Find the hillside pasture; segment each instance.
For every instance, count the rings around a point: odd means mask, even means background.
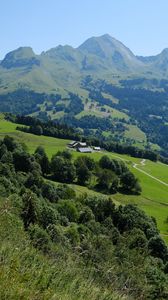
[[[145,164],[141,166],[141,159],[115,153],[111,153],[105,151],[101,152],[97,152],[86,154],[90,157],[94,158],[95,161],[98,161],[102,156],[106,154],[112,159],[119,159],[123,160],[139,180],[142,187],[142,193],[140,196],[136,195],[127,195],[121,194],[109,195],[118,203],[125,204],[132,203],[137,205],[144,210],[147,214],[156,218],[160,231],[164,239],[168,242],[168,225],[165,221],[168,216],[168,187],[148,176],[148,174],[151,175],[167,183],[168,183],[168,166],[160,163],[157,163],[146,160]],[[2,139],[6,135],[13,137],[20,142],[26,144],[27,148],[30,153],[34,153],[35,149],[40,145],[43,146],[49,158],[58,151],[61,151],[67,147],[69,140],[55,138],[43,136],[39,136],[27,133],[21,132],[16,130],[17,124],[12,123],[4,120],[1,115],[0,120],[0,138]],[[87,188],[74,185],[74,188],[78,194],[85,193],[95,193]],[[73,159],[77,158],[77,157],[83,155],[80,153],[72,150]],[[136,164],[140,170],[134,168],[133,165]],[[145,174],[140,171],[142,168],[147,174]]]

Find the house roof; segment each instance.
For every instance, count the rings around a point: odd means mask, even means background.
[[[72,141],[68,144],[71,145],[72,145],[76,143],[76,141]]]

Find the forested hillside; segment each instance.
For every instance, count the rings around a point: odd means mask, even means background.
[[[160,236],[157,228],[155,219],[148,216],[134,205],[117,206],[109,196],[90,196],[86,195],[76,196],[75,192],[66,184],[54,184],[55,179],[65,181],[65,179],[57,178],[56,173],[61,163],[68,167],[69,171],[64,168],[66,174],[76,169],[77,175],[82,165],[93,171],[93,160],[82,157],[77,159],[74,168],[67,151],[57,153],[50,161],[43,148],[38,147],[33,155],[27,153],[25,145],[20,144],[10,137],[6,136],[0,145],[0,187],[1,191],[0,206],[1,269],[0,274],[1,287],[0,292],[0,299],[102,299],[168,299],[168,248]],[[101,169],[114,167],[114,162],[103,157],[99,163]]]

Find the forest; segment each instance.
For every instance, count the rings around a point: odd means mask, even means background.
[[[7,265],[13,276],[18,278],[16,285],[21,284],[23,296],[30,296],[34,287],[39,298],[43,297],[47,299],[56,293],[56,287],[53,280],[58,276],[59,269],[55,270],[55,266],[59,265],[61,261],[72,261],[71,268],[72,273],[73,266],[78,268],[78,274],[82,274],[86,281],[90,278],[93,284],[98,284],[100,288],[106,289],[109,294],[108,299],[115,299],[110,297],[115,291],[119,291],[123,295],[137,299],[168,299],[168,249],[158,232],[156,221],[153,217],[149,217],[142,211],[134,205],[117,206],[110,197],[81,195],[77,197],[73,189],[66,184],[66,174],[69,181],[73,167],[67,152],[55,154],[49,163],[43,148],[38,147],[33,155],[28,154],[24,145],[20,144],[10,137],[6,136],[0,145],[0,176],[1,204],[0,217],[3,221],[8,220],[8,226],[10,230],[17,228],[18,234],[23,227],[21,238],[30,240],[30,244],[25,241],[30,253],[20,266],[21,256],[14,258],[15,251],[9,251],[11,239],[6,240],[6,236],[0,228],[1,240],[1,253],[3,253],[3,247],[6,247],[6,256],[1,261],[2,270],[0,276],[2,287],[0,291],[1,298],[16,298],[17,292],[15,281],[11,287],[9,271],[5,277],[3,271],[6,267],[6,260],[8,261]],[[36,260],[36,271],[40,272],[39,255],[44,256],[47,263],[54,266],[50,271],[39,273],[31,273],[31,286],[27,289],[27,271],[24,267],[29,258],[29,266],[31,270]],[[79,157],[74,163],[79,183],[81,179],[81,169],[87,166],[88,170],[93,170],[94,166],[92,160]],[[103,171],[113,169],[116,174],[125,167],[104,156],[99,163]],[[65,160],[68,170],[64,169],[64,178],[58,178],[57,170]],[[52,180],[62,180],[64,184],[56,183],[46,178],[47,168],[51,167]],[[129,188],[129,183],[123,179],[124,188]],[[41,288],[40,281],[36,279],[39,275],[44,282]],[[65,289],[67,287],[66,277],[63,277]],[[5,290],[5,285],[10,285],[9,289]],[[18,276],[21,269],[22,277]],[[104,184],[99,177],[99,183]],[[42,264],[45,271],[47,266]],[[31,249],[37,249],[34,253]],[[15,233],[12,240],[15,240]],[[76,292],[77,286],[74,286]]]
[[[129,112],[130,117],[131,117],[138,122],[138,126],[146,133],[148,138],[150,142],[159,144],[162,149],[161,154],[165,156],[168,156],[167,150],[168,146],[168,128],[167,124],[168,118],[168,111],[167,106],[168,102],[167,89],[167,81],[162,80],[158,87],[162,87],[162,91],[153,90],[149,90],[144,88],[138,87],[133,87],[132,81],[126,80],[128,81],[121,82],[125,86],[118,87],[106,82],[105,80],[99,80],[95,81],[89,76],[84,79],[81,86],[85,87],[89,91],[89,95],[92,99],[96,99],[101,105],[108,105],[112,107],[116,108],[120,110],[125,109]],[[117,103],[110,103],[109,100],[102,96],[102,92],[108,93],[120,101]]]

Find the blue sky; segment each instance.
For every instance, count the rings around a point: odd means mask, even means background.
[[[92,36],[98,36],[107,33],[121,41],[133,51],[136,55],[153,55],[158,53],[168,46],[168,0],[0,0],[0,59],[2,59],[6,53],[21,46],[31,46],[36,53],[46,50],[61,44],[69,44],[76,47],[88,38]]]

